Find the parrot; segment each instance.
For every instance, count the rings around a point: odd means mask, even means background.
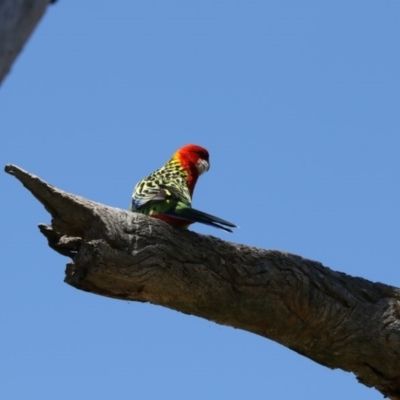
[[[208,151],[199,145],[189,144],[178,149],[167,162],[166,164],[145,178],[138,182],[133,191],[130,211],[144,214],[161,220],[176,228],[187,229],[189,225],[198,222],[218,228],[228,232],[232,232],[231,228],[236,228],[237,226],[230,222],[198,210],[191,207],[193,193],[198,177],[210,169],[209,155]]]

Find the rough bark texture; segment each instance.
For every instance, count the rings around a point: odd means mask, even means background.
[[[52,1],[46,0],[0,0],[0,85],[11,68],[12,64],[28,39],[37,24],[45,12],[47,5]]]
[[[9,165],[4,170],[16,177],[45,207],[53,217],[51,225],[39,225],[41,232],[47,237],[50,247],[73,260],[67,265],[65,281],[76,288],[112,298],[153,303],[257,334],[275,341],[325,366],[353,372],[361,383],[377,389],[383,394],[393,399],[400,399],[400,289],[333,271],[317,262],[279,251],[269,251],[223,241],[213,237],[174,229],[161,221],[134,213],[105,206],[62,191],[15,166]]]

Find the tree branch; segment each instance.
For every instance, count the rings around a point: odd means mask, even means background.
[[[353,372],[361,383],[378,389],[383,395],[400,400],[400,289],[333,271],[317,262],[279,251],[269,251],[223,241],[213,237],[174,229],[164,222],[138,214],[106,206],[60,190],[15,166],[7,165],[5,171],[14,176],[41,202],[53,217],[50,225],[40,225],[40,230],[46,237],[51,248],[73,259],[67,266],[65,282],[81,290],[118,299],[149,302],[254,333],[275,341],[325,366]]]
[[[48,0],[4,0],[0,2],[0,85],[11,68],[12,64],[20,52],[37,24],[43,15],[49,2],[53,2]]]

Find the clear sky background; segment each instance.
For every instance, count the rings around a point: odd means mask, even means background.
[[[114,207],[128,208],[133,187],[137,181],[162,165],[178,147],[188,143],[202,144],[211,154],[211,170],[198,181],[193,206],[236,223],[241,227],[232,234],[196,224],[191,229],[227,240],[268,249],[279,249],[319,261],[334,270],[399,287],[400,163],[400,1],[200,1],[97,1],[59,0],[46,14],[0,89],[0,163],[14,163],[60,188]],[[12,176],[0,174],[2,273],[0,284],[1,317],[0,398],[11,399],[381,399],[379,392],[360,385],[352,374],[328,369],[262,337],[152,305],[113,300],[81,292],[63,283],[65,264],[70,260],[52,251],[36,226],[51,221],[46,211]]]

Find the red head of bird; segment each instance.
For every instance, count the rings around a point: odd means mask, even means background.
[[[189,144],[184,146],[179,149],[174,153],[173,158],[179,160],[179,162],[188,174],[186,179],[191,194],[193,193],[194,187],[196,183],[199,176],[203,173],[209,170],[210,166],[209,159],[209,155],[208,151],[204,148],[200,146],[192,144]]]

